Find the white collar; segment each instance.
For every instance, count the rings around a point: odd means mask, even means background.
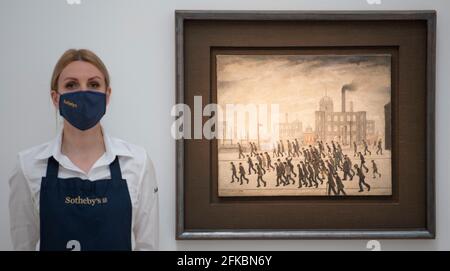
[[[92,169],[96,168],[101,166],[108,165],[113,162],[116,156],[128,156],[133,157],[130,151],[124,144],[120,144],[116,139],[110,136],[102,125],[100,125],[102,131],[105,148],[105,152],[96,162],[92,167]],[[62,126],[58,131],[57,136],[51,141],[49,143],[45,149],[34,158],[39,159],[47,159],[52,156],[63,166],[69,169],[82,172],[78,167],[74,165],[66,155],[62,154],[61,149],[63,130]]]

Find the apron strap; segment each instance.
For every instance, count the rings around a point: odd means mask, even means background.
[[[116,156],[113,162],[109,165],[111,174],[111,179],[122,179],[122,177],[120,165],[119,161],[118,156]]]
[[[59,164],[53,156],[52,156],[48,158],[47,169],[46,173],[46,177],[53,177],[57,178],[58,174],[59,166]]]

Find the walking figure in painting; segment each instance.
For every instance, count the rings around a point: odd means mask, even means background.
[[[307,184],[305,180],[305,175],[301,168],[300,164],[297,164],[298,174],[298,188],[302,188],[302,184],[305,184],[303,185],[307,186]]]
[[[328,188],[327,192],[328,196],[329,194],[330,196],[332,191],[335,196],[337,193],[335,189],[336,184],[335,183],[334,179],[333,178],[333,173],[329,171],[328,172],[328,179],[327,184]]]
[[[256,157],[256,158],[260,166],[261,165],[262,167],[263,163],[263,158],[262,154],[258,154],[257,152]],[[264,174],[266,173],[264,168],[263,167]]]
[[[374,177],[375,179],[377,174],[381,179],[381,175],[378,171],[378,167],[374,160],[371,160],[372,164],[373,175],[373,179]]]
[[[361,170],[363,167],[366,171],[366,173],[369,171],[365,164],[365,159],[361,152],[359,152],[360,160],[360,166]]]
[[[290,184],[289,181],[290,180],[292,180],[292,184],[296,183],[295,182],[295,181],[291,176],[292,170],[290,164],[289,166],[286,162],[282,163],[284,164],[286,179],[286,184]]]
[[[279,143],[277,143],[277,157],[282,156],[283,157],[284,156],[281,148],[281,144]]]
[[[294,166],[292,163],[292,158],[288,159],[290,158],[286,158],[286,161],[288,165],[291,169],[291,172],[294,177],[297,177],[297,174],[295,173]]]
[[[230,162],[232,171],[232,179],[231,183],[234,183],[234,179],[235,177],[238,182],[239,180],[239,179],[236,173],[237,173],[236,167],[233,162]]]
[[[266,181],[263,180],[262,177],[264,175],[263,171],[265,172],[263,168],[259,165],[261,164],[256,163],[255,164],[257,168],[257,176],[258,174],[257,183],[257,187],[258,187],[262,186],[260,184],[260,180],[263,184],[264,182],[264,187],[268,186],[267,185]]]
[[[249,144],[253,144],[253,149],[256,156],[257,154],[258,149],[255,143],[251,143]]]
[[[288,140],[287,139],[288,152],[287,156],[294,156],[292,143]]]
[[[371,155],[371,153],[368,147],[368,145],[366,141],[364,140],[363,139],[364,151],[364,155],[366,155],[368,151],[369,155]]]
[[[270,169],[274,169],[272,170],[276,169],[272,166],[271,162],[271,158],[270,156],[266,151],[265,153],[267,164],[267,168],[270,172]]]
[[[337,195],[340,195],[342,193],[343,195],[347,195],[346,194],[344,190],[344,185],[341,178],[340,178],[338,174],[336,174],[334,175],[336,184],[337,191]]]
[[[347,178],[348,176],[351,181],[353,178],[354,173],[352,174],[351,162],[347,155],[344,156],[343,168],[344,176],[343,180],[347,180]]]
[[[253,157],[253,155],[254,151],[253,146],[251,142],[249,142],[250,148],[250,156]]]
[[[240,185],[243,185],[243,180],[246,180],[247,184],[249,183],[249,179],[247,178],[246,178],[245,174],[245,170],[243,166],[242,167],[242,163],[239,163],[240,180]]]
[[[274,163],[276,168],[276,173],[277,177],[276,182],[277,182],[276,187],[280,186],[281,182],[285,187],[286,184],[284,180],[283,179],[283,174],[282,170],[283,171],[281,166],[280,164],[282,163]]]
[[[240,144],[241,143],[236,143],[238,144],[239,158],[237,159],[241,159],[241,155],[245,160],[245,156],[243,152],[242,147]]]
[[[365,181],[365,176],[361,168],[360,169],[356,163],[354,166],[354,167],[356,171],[356,174],[359,178],[359,185],[360,189],[359,192],[364,192],[363,185],[370,191],[370,185],[368,185]]]
[[[251,170],[253,170],[256,175],[256,171],[254,167],[252,159],[247,154],[248,171],[248,175],[251,175]]]
[[[378,154],[382,155],[382,139],[379,139],[377,146],[377,149],[376,154]]]

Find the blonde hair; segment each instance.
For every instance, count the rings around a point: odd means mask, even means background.
[[[90,63],[96,67],[101,71],[105,78],[106,89],[110,86],[110,79],[108,71],[106,67],[100,58],[96,54],[91,51],[87,49],[70,49],[65,51],[56,64],[54,68],[51,80],[51,90],[58,90],[58,80],[60,75],[62,71],[66,66],[72,62],[77,61],[85,61]]]

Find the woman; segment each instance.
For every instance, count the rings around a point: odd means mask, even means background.
[[[110,99],[111,93],[110,81],[107,69],[101,60],[91,51],[70,49],[64,53],[55,66],[51,81],[51,98],[54,105],[64,119],[64,123],[55,139],[47,143],[36,146],[19,153],[16,167],[10,179],[10,199],[9,203],[12,241],[15,250],[35,250],[39,246],[40,250],[132,250],[134,242],[134,250],[157,250],[158,240],[158,192],[153,165],[145,150],[140,147],[108,135],[100,123]]]

